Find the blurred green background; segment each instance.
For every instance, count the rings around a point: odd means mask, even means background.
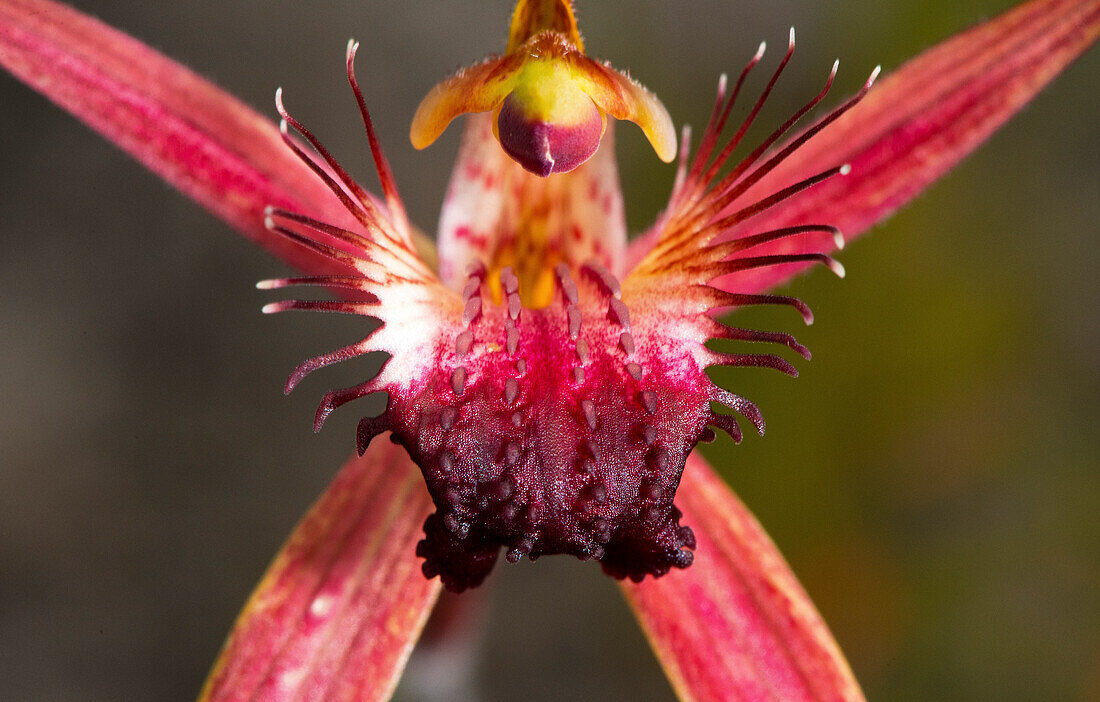
[[[815,352],[798,381],[750,368],[723,377],[728,386],[760,403],[770,431],[735,448],[725,439],[704,449],[775,539],[829,623],[870,698],[880,700],[1100,700],[1100,333],[1095,239],[1100,219],[1100,55],[1094,50],[975,156],[921,198],[840,256],[850,274],[844,282],[819,272],[789,286],[815,309],[818,322],[806,330],[782,310],[744,316],[743,324],[793,331]],[[0,75],[0,389],[0,699],[186,699],[194,696],[237,610],[294,523],[352,449],[356,412],[337,413],[319,437],[309,431],[315,402],[325,388],[354,381],[361,369],[337,368],[284,399],[284,376],[300,359],[357,338],[356,322],[317,317],[262,318],[253,281],[286,271],[44,100]],[[509,1],[435,3],[209,1],[169,3],[80,0],[74,3],[194,67],[268,114],[279,84],[292,111],[318,133],[352,171],[373,184],[368,152],[341,67],[348,34],[362,40],[359,74],[411,214],[431,231],[457,143],[457,129],[424,154],[408,146],[406,125],[422,94],[450,71],[504,46]],[[626,68],[663,98],[677,123],[704,123],[720,71],[738,71],[761,39],[770,41],[772,67],[791,23],[799,30],[799,50],[761,123],[769,128],[817,90],[835,56],[842,60],[837,96],[854,91],[877,62],[889,70],[938,40],[1013,4],[1003,0],[794,3],[789,1],[585,2],[578,7],[589,52]],[[487,592],[473,659],[419,659],[401,689],[402,698],[510,700],[604,699],[669,700],[673,695],[613,585],[592,565],[560,558],[498,568]],[[666,199],[673,169],[658,163],[634,127],[620,128],[619,150],[632,231],[646,227]]]

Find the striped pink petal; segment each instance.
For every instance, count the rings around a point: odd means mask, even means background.
[[[979,145],[1094,41],[1100,32],[1100,1],[1034,0],[932,49],[881,81],[865,99],[796,151],[729,208],[732,212],[792,185],[850,163],[852,171],[843,177],[831,177],[724,233],[725,240],[817,222],[836,224],[850,240],[902,206]],[[693,567],[656,580],[622,586],[679,695],[686,700],[861,700],[862,694],[828,629],[765,532],[719,477],[695,454],[688,462],[676,497],[686,522],[693,525],[698,542]],[[807,262],[740,270],[715,282],[734,293],[749,294],[778,286],[812,263]],[[754,256],[780,256],[820,251],[821,239],[781,238],[753,248]],[[639,262],[664,232],[659,228],[634,244],[628,259]]]
[[[426,580],[413,553],[432,505],[420,474],[403,449],[388,442],[376,442],[362,458],[349,461],[289,538],[246,605],[228,638],[200,698],[206,702],[304,700],[387,700],[391,694],[439,591],[438,580]]]
[[[637,584],[623,582],[622,587],[679,696],[685,700],[713,701],[724,700],[778,701],[786,702],[864,699],[857,682],[823,620],[765,531],[719,476],[696,453],[689,458],[676,500],[698,537],[693,567]]]
[[[325,187],[282,143],[277,127],[231,95],[136,40],[67,6],[45,0],[6,0],[0,4],[0,65],[70,112],[253,241],[300,269],[316,272],[334,272],[330,262],[264,228],[264,210],[268,205],[310,213],[336,223],[346,223],[346,214]]]
[[[852,171],[844,178],[832,178],[739,225],[724,237],[728,239],[810,222],[826,222],[840,228],[847,240],[857,237],[904,205],[972,152],[1095,41],[1100,33],[1100,0],[1031,0],[993,19],[957,35],[886,74],[860,103],[802,146],[740,198],[734,207],[740,207],[847,162]],[[719,286],[742,294],[777,288],[810,264],[797,263],[763,269],[718,280]],[[806,253],[820,250],[818,242],[798,236],[754,249],[754,255]],[[628,260],[638,261],[653,244],[659,229],[633,243]]]

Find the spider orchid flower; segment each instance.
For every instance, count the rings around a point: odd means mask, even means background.
[[[357,44],[348,46],[346,68],[383,188],[380,198],[362,189],[276,95],[281,130],[193,73],[119,32],[50,0],[0,0],[0,64],[75,114],[248,237],[304,273],[260,283],[266,289],[320,285],[340,299],[273,301],[264,311],[323,310],[380,319],[361,341],[301,363],[285,384],[289,393],[309,372],[380,350],[390,355],[377,376],[324,396],[316,416],[316,430],[338,405],[384,392],[386,411],[359,422],[357,451],[292,535],[245,607],[203,689],[202,699],[386,699],[442,587],[458,591],[481,584],[503,550],[508,561],[563,553],[594,561],[619,581],[678,693],[685,699],[862,700],[858,685],[821,618],[761,526],[693,449],[720,429],[741,440],[738,414],[763,434],[762,415],[752,402],[710,381],[708,366],[764,366],[795,375],[793,366],[778,355],[731,348],[729,341],[780,345],[808,358],[809,352],[787,333],[737,328],[717,320],[728,311],[752,305],[785,305],[812,321],[804,303],[768,292],[814,263],[844,272],[829,254],[904,204],[980,144],[1096,39],[1100,31],[1098,0],[1034,0],[941,44],[885,77],[872,91],[876,68],[854,95],[798,132],[795,126],[825,99],[838,73],[834,64],[820,92],[738,160],[733,158],[792,56],[795,36],[741,121],[729,120],[765,50],[762,45],[734,81],[720,80],[714,110],[693,152],[686,128],[678,146],[668,114],[653,94],[607,65],[588,58],[568,0],[519,0],[504,54],[457,73],[430,92],[412,120],[411,141],[423,149],[461,113],[470,115],[439,224],[437,269],[407,216],[353,71]],[[661,160],[680,160],[668,206],[650,229],[628,245],[609,117],[637,123]]]

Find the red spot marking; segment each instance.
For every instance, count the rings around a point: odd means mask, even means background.
[[[485,248],[488,242],[488,236],[476,233],[469,226],[461,225],[454,229],[454,236],[456,240],[466,240],[472,248]]]
[[[488,246],[489,239],[488,235],[475,233],[471,231],[468,236],[471,246],[480,249],[486,249]]]

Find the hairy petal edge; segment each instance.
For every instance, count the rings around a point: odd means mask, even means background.
[[[888,71],[863,101],[809,141],[744,194],[741,203],[750,202],[841,164],[850,164],[850,173],[813,187],[787,203],[748,220],[722,238],[732,239],[758,232],[819,220],[837,226],[849,241],[902,207],[979,146],[1095,41],[1100,33],[1100,0],[1033,0],[945,41],[893,71]],[[717,279],[716,286],[743,294],[776,288],[808,267],[803,263],[739,273],[734,277]],[[806,240],[795,238],[758,248],[757,254],[790,254],[811,251]],[[660,227],[633,242],[627,259],[639,261],[654,244]]]
[[[319,256],[264,228],[264,209],[268,206],[309,213],[333,223],[355,225],[315,175],[283,145],[278,128],[244,104],[186,68],[123,33],[69,7],[46,0],[6,0],[0,4],[0,65],[71,113],[254,242],[301,270],[318,273],[346,272]]]

